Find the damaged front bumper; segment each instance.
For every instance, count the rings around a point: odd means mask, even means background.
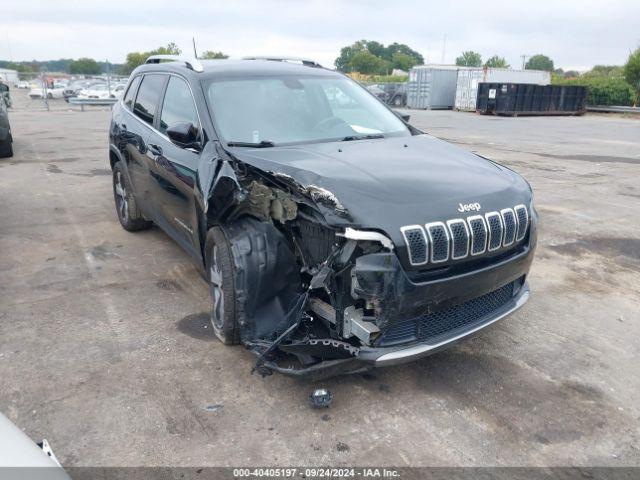
[[[327,339],[327,349],[343,347],[351,353],[343,358],[332,358],[297,368],[266,360],[263,365],[274,371],[296,377],[325,377],[341,374],[362,372],[378,367],[401,364],[435,353],[477,333],[514,312],[527,302],[531,293],[526,279],[533,257],[535,241],[508,256],[469,271],[434,279],[418,281],[406,272],[393,252],[368,254],[358,258],[351,273],[352,295],[377,306],[377,317],[368,319],[380,326],[380,335],[368,345],[355,346],[346,344],[346,340]]]
[[[477,333],[492,324],[508,316],[520,308],[528,301],[530,294],[529,286],[526,282],[521,288],[518,294],[506,305],[487,317],[479,319],[472,327],[453,332],[444,339],[434,343],[423,343],[409,346],[376,348],[361,348],[358,355],[359,361],[370,363],[377,367],[396,365],[408,362],[435,353]]]

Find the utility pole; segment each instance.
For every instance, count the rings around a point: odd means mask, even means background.
[[[522,61],[522,68],[524,71],[526,63],[526,58],[530,56],[526,55],[522,54],[524,55],[521,55]]]
[[[443,40],[443,46],[441,62],[443,65],[445,62],[446,48],[446,44],[447,36],[445,32]]]

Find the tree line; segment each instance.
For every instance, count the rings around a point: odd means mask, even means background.
[[[127,53],[125,64],[110,63],[85,57],[74,59],[64,59],[44,61],[28,61],[16,62],[0,60],[0,68],[11,69],[23,74],[37,74],[44,71],[49,72],[61,72],[76,75],[96,75],[109,73],[127,76],[138,66],[144,63],[150,55],[167,54],[180,55],[183,51],[174,43],[170,43],[165,46],[161,46],[151,51],[135,52]],[[199,54],[197,58],[208,59],[228,58],[228,55],[218,51],[207,50]]]

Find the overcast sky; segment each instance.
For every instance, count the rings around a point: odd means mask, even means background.
[[[596,2],[588,0],[472,1],[442,1],[434,2],[403,0],[368,1],[358,0],[218,1],[175,0],[170,2],[144,0],[72,1],[3,0],[0,18],[0,59],[41,60],[87,56],[116,63],[123,62],[127,52],[149,50],[173,41],[185,51],[192,52],[191,38],[195,36],[198,50],[220,50],[232,56],[274,54],[314,58],[327,67],[332,65],[341,47],[360,39],[405,43],[423,54],[425,60],[438,63],[442,62],[445,35],[444,61],[451,64],[462,50],[478,50],[485,59],[494,54],[503,55],[512,66],[522,65],[521,54],[545,53],[554,60],[556,67],[585,70],[595,64],[623,64],[632,49],[640,46],[640,0],[613,0]]]

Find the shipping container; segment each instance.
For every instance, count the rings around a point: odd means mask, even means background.
[[[585,113],[586,107],[587,88],[583,86],[536,85],[528,84],[502,83],[480,83],[478,88],[477,111],[484,114],[490,114],[514,116],[523,115],[581,115]]]
[[[551,83],[551,76],[550,72],[535,70],[516,70],[510,69],[477,67],[479,68],[466,68],[458,70],[455,98],[455,108],[459,110],[472,111],[476,111],[476,102],[478,95],[478,86],[480,82],[493,83],[513,83],[528,84],[547,85]]]
[[[454,106],[458,67],[445,65],[425,65],[412,68],[409,73],[409,79],[407,85],[407,107],[417,109],[450,109]]]

